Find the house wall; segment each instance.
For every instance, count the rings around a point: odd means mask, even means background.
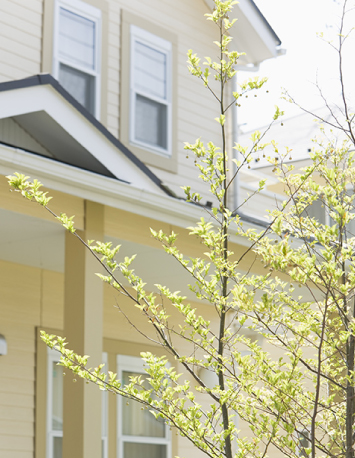
[[[35,427],[37,431],[36,444],[37,458],[45,457],[37,453],[39,449],[38,437],[42,442],[42,451],[45,434],[45,406],[46,396],[44,392],[38,392],[38,379],[41,352],[45,361],[46,355],[43,342],[36,342],[37,330],[43,328],[52,332],[63,332],[64,290],[64,273],[23,265],[18,263],[1,260],[0,265],[0,333],[6,336],[8,347],[8,355],[0,357],[0,455],[12,458],[33,458],[35,439]],[[121,295],[105,285],[104,292],[103,326],[104,350],[109,352],[109,369],[115,371],[116,365],[115,355],[121,353],[137,356],[140,351],[155,348],[128,324],[117,307],[118,304],[135,325],[153,337],[141,313]],[[202,256],[203,246],[192,237],[187,237],[187,231],[168,225],[164,225],[149,218],[106,207],[105,216],[105,232],[108,238],[119,237],[124,241],[134,242],[144,247],[159,247],[159,243],[152,238],[149,232],[149,227],[161,228],[168,233],[172,229],[180,234],[179,245],[183,252],[195,256]],[[47,214],[44,210],[27,202],[15,193],[9,193],[4,184],[0,196],[0,207],[16,210],[20,214],[26,215],[28,210],[39,210],[38,219]],[[57,192],[53,202],[65,209],[70,214],[78,213],[78,223],[83,227],[83,213],[84,201],[72,198]],[[111,395],[109,403],[110,431],[110,458],[116,457],[115,451],[116,398]],[[196,458],[196,451],[187,440],[174,436],[173,448],[181,456]],[[253,273],[265,273],[265,269],[256,262],[253,253],[248,253],[240,267],[242,271],[253,265]],[[216,325],[215,308],[201,303],[193,303],[199,313]],[[238,426],[242,436],[250,434],[248,426],[241,422]],[[179,321],[179,315],[167,305],[172,320],[176,325]],[[178,343],[181,352],[187,354],[191,352],[183,341]],[[283,350],[272,350],[275,359],[283,355]],[[208,399],[202,396],[199,400],[202,405],[207,405]],[[236,246],[230,247],[237,254],[243,248]],[[45,378],[46,370],[42,368],[42,383]],[[39,419],[39,405],[43,410]],[[26,237],[26,225],[22,230]],[[273,452],[273,456],[279,456],[279,452]],[[192,388],[195,382],[190,379]],[[184,372],[180,366],[178,372]],[[42,433],[38,433],[40,426]],[[37,372],[37,385],[35,376]]]
[[[19,79],[27,77],[31,75],[38,74],[41,70],[42,19],[43,5],[42,0],[1,0],[0,6],[0,82]]]
[[[0,456],[12,458],[33,458],[34,450],[35,404],[36,334],[36,326],[55,324],[57,328],[62,320],[63,289],[62,274],[0,260],[1,296],[0,319],[0,328],[7,341],[8,349],[8,354],[0,357]]]
[[[130,89],[122,86],[122,72],[128,70],[121,65],[123,48],[129,45],[122,42],[122,22],[123,10],[177,36],[176,60],[177,66],[174,88],[177,118],[174,124],[175,139],[173,149],[175,167],[174,171],[153,153],[149,153],[152,160],[146,160],[153,170],[177,195],[183,195],[181,186],[189,184],[195,190],[204,194],[204,201],[212,199],[208,196],[207,187],[198,178],[199,173],[191,158],[187,160],[183,142],[193,142],[200,137],[205,141],[219,142],[219,126],[214,119],[219,113],[218,103],[198,79],[191,76],[187,69],[187,50],[191,48],[200,55],[203,61],[204,56],[215,56],[217,49],[213,42],[218,39],[217,28],[204,17],[206,6],[203,0],[195,1],[193,8],[190,1],[133,0],[129,2],[119,0],[86,0],[87,3],[101,9],[103,20],[102,42],[101,121],[116,137],[124,137],[121,132],[120,105]],[[3,0],[0,5],[0,82],[27,77],[42,72],[52,72],[53,49],[53,28],[54,0]],[[211,82],[212,88],[219,89],[212,77]],[[126,145],[134,151],[134,146]],[[127,118],[129,113],[123,113]]]
[[[105,64],[102,75],[102,113],[101,120],[115,136],[122,137],[120,113],[120,105],[124,92],[129,91],[120,84],[123,70],[121,63],[122,47],[122,10],[145,19],[177,36],[177,84],[174,89],[177,102],[176,137],[173,152],[176,157],[176,169],[172,171],[155,165],[150,168],[177,194],[182,195],[180,186],[187,184],[204,195],[204,200],[210,199],[203,184],[197,179],[199,172],[193,165],[193,159],[187,159],[183,146],[184,141],[193,142],[199,137],[204,141],[219,143],[219,125],[213,120],[218,114],[218,104],[198,80],[190,75],[186,67],[186,52],[191,47],[201,56],[215,56],[217,48],[211,43],[218,38],[213,25],[204,18],[206,7],[204,1],[174,0],[86,0],[89,4],[102,8],[105,28],[103,32],[103,60]],[[35,409],[37,405],[35,375],[39,363],[36,359],[36,327],[63,330],[64,273],[2,260],[0,264],[1,291],[0,314],[0,332],[6,336],[9,354],[0,358],[0,454],[10,458],[33,458],[35,439]],[[52,72],[53,0],[0,0],[0,82],[23,78],[45,71]],[[159,245],[150,237],[149,226],[169,232],[173,229],[182,236],[178,242],[183,252],[199,257],[204,248],[186,235],[188,231],[159,223],[147,217],[107,208],[105,224],[107,235],[132,241],[150,247]],[[144,346],[144,338],[133,332],[114,306],[120,299],[105,287],[104,308],[104,338],[114,342],[119,341]],[[10,194],[5,179],[0,177],[0,208],[44,220],[53,220],[51,216],[40,208],[22,199],[15,193]],[[75,224],[78,229],[84,229],[84,200],[51,191],[54,198],[52,206],[54,211],[75,215]],[[15,144],[38,148],[39,153],[47,154],[40,145],[35,145],[25,131],[13,131]],[[179,454],[189,458],[196,457],[196,450],[186,441],[178,437]],[[141,315],[125,302],[121,305],[133,317],[136,324],[146,326]],[[0,137],[0,141],[11,141],[9,125]],[[200,305],[206,315],[212,319],[213,308]]]

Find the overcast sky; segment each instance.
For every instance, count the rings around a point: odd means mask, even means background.
[[[332,0],[254,0],[257,5],[282,41],[282,46],[287,52],[285,56],[269,60],[262,64],[258,73],[250,73],[240,72],[238,76],[239,82],[256,75],[269,77],[268,89],[270,94],[258,95],[257,99],[248,98],[248,104],[244,104],[239,112],[239,122],[243,131],[247,131],[267,124],[272,116],[275,103],[283,107],[286,111],[286,116],[291,116],[299,113],[294,106],[278,101],[282,88],[286,88],[295,99],[302,105],[312,109],[320,107],[322,103],[315,85],[316,79],[328,98],[336,98],[340,94],[338,71],[338,61],[336,53],[323,41],[317,37],[317,33],[322,32],[328,38],[333,38],[336,45],[340,11],[339,2]],[[355,42],[355,36],[347,42],[345,58],[348,56],[345,73],[348,81],[355,87],[354,80],[355,66],[354,62]],[[354,25],[354,12],[351,19],[349,14],[347,24]],[[355,0],[348,0],[349,7],[355,6]]]

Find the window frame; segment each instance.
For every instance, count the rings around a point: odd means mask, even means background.
[[[121,63],[120,96],[119,133],[119,137],[122,143],[128,147],[141,161],[148,165],[174,173],[178,172],[178,151],[177,128],[178,96],[178,39],[177,35],[144,18],[122,9],[121,12]],[[170,151],[170,155],[160,153],[155,149],[150,146],[142,145],[132,141],[130,131],[132,123],[131,116],[131,68],[132,64],[131,47],[131,24],[154,36],[158,42],[162,43],[161,39],[171,44],[170,66],[171,70],[171,80],[170,89],[171,93],[170,122]]]
[[[53,458],[53,439],[56,437],[63,437],[63,430],[52,430],[52,405],[53,383],[53,379],[52,375],[53,367],[53,363],[57,362],[61,359],[59,353],[52,349],[48,348],[47,353],[47,399],[46,432],[46,457]]]
[[[126,402],[123,396],[117,396],[117,457],[125,458],[123,452],[124,441],[130,442],[147,444],[166,445],[166,458],[171,458],[172,446],[171,434],[169,426],[165,423],[165,438],[144,436],[124,436],[121,431],[123,422],[122,419],[122,408],[123,402]],[[147,375],[144,369],[144,363],[141,357],[137,357],[118,354],[116,359],[117,363],[117,371],[118,379],[122,381],[122,375],[123,371],[128,371],[142,374],[143,375]]]
[[[172,71],[172,43],[133,24],[130,24],[130,47],[131,51],[130,72],[130,142],[156,154],[162,155],[164,157],[171,157],[172,149]],[[135,45],[136,41],[165,55],[166,57],[166,99],[159,98],[135,88]],[[135,138],[135,123],[136,119],[135,100],[137,94],[138,94],[148,99],[166,106],[167,126],[167,147],[166,149],[146,143]]]
[[[98,119],[100,118],[101,92],[101,55],[102,33],[102,17],[101,10],[80,0],[56,0],[54,12],[53,37],[53,62],[52,66],[53,70],[53,75],[59,82],[59,72],[60,64],[63,64],[69,67],[94,77],[94,111],[93,115]],[[95,50],[94,55],[95,69],[91,70],[79,65],[75,65],[70,61],[59,56],[59,33],[60,7],[72,13],[94,22],[95,26],[95,42],[94,40]]]
[[[53,363],[59,362],[61,355],[55,350],[48,347],[47,350],[47,391],[46,414],[46,457],[53,458],[53,437],[63,437],[63,430],[52,430],[52,405],[53,383],[52,370],[53,372]],[[108,458],[108,427],[109,429],[108,420],[108,391],[102,391],[101,412],[101,427],[102,431],[101,436],[103,443],[103,450],[104,452],[102,458]],[[102,361],[105,365],[105,373],[107,373],[108,357],[107,353],[103,351],[102,357]]]

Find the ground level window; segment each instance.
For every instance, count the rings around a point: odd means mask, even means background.
[[[128,401],[120,396],[118,398],[118,449],[117,456],[121,458],[134,458],[140,456],[147,458],[168,458],[171,454],[171,445],[169,428],[162,419],[157,419],[146,409],[142,410],[142,405],[134,401]],[[117,357],[118,375],[125,385],[130,382],[130,377],[136,376],[141,374],[145,375],[143,366],[143,362],[141,358],[120,355]]]
[[[62,458],[63,424],[63,367],[57,364],[60,358],[59,353],[48,348],[48,363],[47,386],[48,399],[47,402],[47,458]],[[102,458],[108,458],[108,438],[107,417],[108,413],[107,396],[107,392],[102,392]],[[103,353],[103,361],[107,368],[107,354]]]

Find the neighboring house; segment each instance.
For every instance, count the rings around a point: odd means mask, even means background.
[[[332,116],[328,107],[324,106],[307,112],[301,111],[298,115],[283,118],[274,123],[270,130],[268,125],[262,126],[257,129],[262,137],[260,143],[269,145],[263,151],[254,154],[249,170],[244,170],[244,175],[238,188],[240,203],[256,190],[260,179],[267,178],[267,185],[265,189],[258,197],[258,201],[249,200],[243,208],[244,213],[262,219],[268,218],[265,209],[270,210],[283,201],[285,197],[283,185],[274,173],[274,165],[269,161],[277,158],[277,162],[292,163],[296,172],[311,164],[310,155],[312,151],[322,148],[321,144],[327,145],[330,140],[339,146],[345,138],[344,132],[340,129],[332,128],[331,125],[337,125]],[[307,214],[316,218],[323,224],[331,224],[331,219],[329,213],[321,201],[316,201],[307,209]],[[252,145],[251,136],[255,131],[245,132],[239,131],[238,140],[242,146]],[[332,112],[341,121],[343,117],[339,112],[337,107],[332,107]],[[350,222],[349,227],[350,232],[355,234],[355,222]],[[274,140],[277,152],[272,144]]]
[[[201,249],[188,239],[186,227],[192,225],[204,212],[183,201],[180,186],[188,183],[209,198],[183,148],[183,143],[200,137],[217,142],[219,137],[215,109],[204,88],[186,69],[186,50],[191,47],[202,56],[214,55],[216,34],[211,22],[205,20],[204,14],[213,4],[208,0],[85,0],[1,0],[0,5],[0,239],[0,335],[0,456],[5,458],[108,458],[141,456],[167,458],[177,455],[196,456],[189,445],[151,417],[147,418],[117,397],[103,395],[95,386],[72,382],[71,374],[63,378],[62,369],[55,364],[59,355],[48,351],[39,338],[39,329],[64,335],[77,352],[91,355],[92,366],[104,360],[110,370],[119,372],[122,377],[142,371],[139,355],[142,350],[160,351],[133,331],[114,306],[116,300],[137,324],[143,319],[121,297],[117,297],[93,275],[98,268],[85,250],[44,210],[9,191],[5,176],[17,171],[41,180],[54,198],[52,206],[55,211],[75,215],[75,224],[85,239],[109,239],[122,244],[122,255],[138,253],[137,272],[145,278],[149,287],[158,281],[185,293],[192,299],[184,275],[150,236],[149,227],[178,231],[183,252],[199,256]],[[251,66],[277,55],[280,41],[251,0],[241,0],[234,13],[239,19],[234,38],[239,50],[248,52],[242,65]]]

